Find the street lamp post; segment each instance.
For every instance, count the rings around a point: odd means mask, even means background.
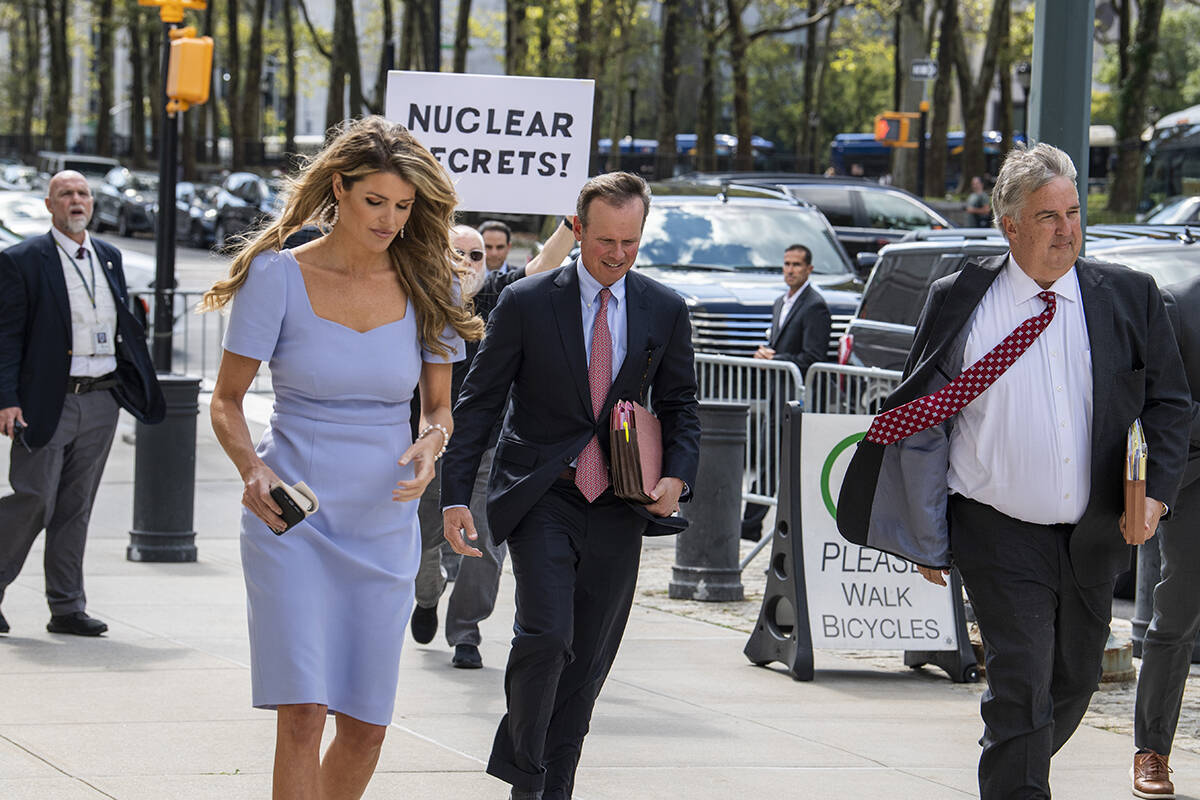
[[[1021,123],[1019,127],[1022,133],[1027,135],[1029,110],[1031,106],[1031,96],[1032,66],[1027,62],[1020,62],[1015,65],[1017,81],[1022,89],[1023,97],[1022,116]]]

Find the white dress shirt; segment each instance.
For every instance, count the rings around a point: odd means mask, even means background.
[[[800,296],[807,288],[809,284],[808,279],[802,285],[793,292],[788,293],[784,295],[778,320],[773,335],[777,336],[782,329],[793,307]]]
[[[69,374],[76,377],[98,377],[116,370],[115,346],[117,316],[113,295],[106,276],[107,263],[101,261],[86,230],[83,246],[86,255],[81,260],[74,257],[80,245],[52,226],[51,231],[62,267],[66,285],[70,310],[72,335],[72,351]],[[111,346],[108,353],[96,354],[105,347],[97,344],[97,332],[103,332]]]
[[[1041,524],[1076,523],[1084,512],[1090,493],[1091,437],[1093,398],[1090,345],[1076,270],[1072,268],[1049,288],[1057,294],[1055,315],[1047,327],[1007,371],[956,417],[950,440],[948,483],[950,491],[993,507],[1015,519]],[[973,315],[963,357],[963,370],[985,355],[1023,321],[1043,311],[1046,305],[1036,297],[1042,288],[1020,269],[1010,254],[1007,264],[988,290]]]
[[[606,316],[612,344],[611,368],[614,381],[625,358],[627,349],[627,313],[625,299],[625,275],[608,287],[612,295],[608,301]],[[581,296],[581,311],[586,360],[585,367],[591,363],[592,332],[596,314],[600,307],[600,292],[605,287],[590,274],[579,259],[576,264]]]

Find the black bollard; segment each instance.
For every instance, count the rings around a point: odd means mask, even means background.
[[[736,601],[744,598],[739,559],[742,496],[748,405],[736,403],[703,402],[699,406],[699,416],[702,428],[696,493],[689,503],[683,504],[681,512],[690,522],[689,528],[676,537],[676,558],[668,593],[670,598],[709,601]]]
[[[1144,544],[1138,547],[1134,616],[1131,620],[1133,656],[1141,658],[1145,635],[1153,616],[1153,596],[1154,588],[1161,579],[1161,550],[1160,546],[1162,527],[1157,535]],[[1200,636],[1193,647],[1191,663],[1200,663]]]
[[[158,378],[166,400],[166,417],[162,423],[155,425],[138,424],[136,434],[133,524],[127,549],[127,560],[139,562],[194,562],[197,558],[193,525],[196,449],[196,426],[200,377],[159,373]]]

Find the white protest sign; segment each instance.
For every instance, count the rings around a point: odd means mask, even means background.
[[[921,577],[914,565],[898,557],[847,542],[836,530],[836,502],[847,465],[873,419],[870,415],[804,413],[801,452],[801,490],[804,572],[813,648],[938,651],[957,649],[951,589],[934,585]]]
[[[594,81],[584,80],[402,71],[391,71],[388,80],[385,114],[389,120],[405,125],[445,167],[454,182],[464,210],[522,213],[567,214],[574,208],[579,191],[587,179],[591,136]]]

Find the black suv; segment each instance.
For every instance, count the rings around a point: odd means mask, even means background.
[[[932,281],[961,269],[968,259],[1004,253],[1008,248],[1006,240],[995,229],[962,229],[937,232],[919,232],[906,241],[888,246],[880,252],[857,315],[849,322],[838,356],[841,363],[897,370],[902,369],[912,343],[915,326]],[[1163,287],[1200,273],[1200,240],[1182,226],[1093,225],[1086,230],[1086,253],[1089,257],[1119,263],[1149,274]]]
[[[828,222],[814,206],[777,191],[747,186],[723,187],[693,181],[674,181],[651,185],[653,196],[635,267],[681,294],[690,309],[696,351],[748,357],[767,340],[773,303],[786,289],[781,273],[784,253],[789,244],[800,243],[812,249],[814,270],[810,279],[826,300],[832,314],[831,359],[836,356],[838,342],[861,298],[862,286]]]
[[[797,173],[732,172],[728,173],[696,174],[695,179],[710,182],[722,182],[775,188],[816,206],[826,217],[851,259],[855,259],[859,252],[874,253],[887,244],[901,240],[912,230],[952,228],[948,220],[910,192],[865,178],[813,175]]]

